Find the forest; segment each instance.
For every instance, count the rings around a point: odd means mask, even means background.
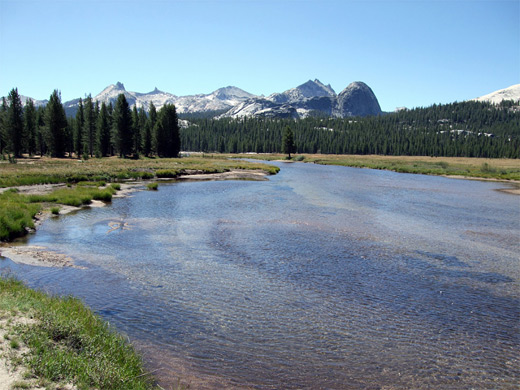
[[[74,156],[84,158],[114,156],[137,158],[141,156],[176,157],[181,151],[233,153],[280,153],[284,147],[281,139],[288,126],[292,131],[294,146],[293,153],[360,154],[465,157],[520,158],[520,108],[518,102],[505,101],[497,105],[481,102],[461,102],[400,111],[379,116],[365,117],[333,118],[316,116],[304,119],[234,118],[215,119],[199,113],[181,115],[189,122],[187,127],[179,128],[177,111],[173,105],[166,105],[158,110],[151,103],[149,112],[135,107],[131,109],[123,94],[119,95],[115,105],[96,102],[90,96],[80,100],[76,116],[66,117],[59,92],[55,89],[46,106],[36,108],[30,98],[23,107],[19,93],[15,87],[0,106],[0,158],[18,158],[24,155],[47,155],[55,157]]]
[[[121,157],[137,158],[140,156],[177,157],[180,150],[180,139],[177,112],[174,105],[165,105],[158,110],[151,104],[148,114],[142,109],[130,108],[124,94],[119,95],[115,105],[96,102],[89,95],[85,100],[79,99],[77,114],[73,117],[66,117],[59,91],[55,90],[51,95],[47,105],[36,108],[29,98],[24,107],[16,88],[11,90],[7,99],[3,98],[0,110],[0,157],[5,158],[5,154],[11,160],[27,155],[48,155],[54,157],[80,157],[84,159],[117,155]]]
[[[284,129],[288,126],[293,130],[296,153],[351,154],[408,155],[462,157],[520,158],[520,106],[512,101],[505,101],[498,105],[479,102],[462,102],[401,111],[380,116],[341,118],[310,117],[305,119],[229,118],[215,119],[184,116],[192,125],[181,131],[181,142],[184,150],[212,152],[237,153],[255,152],[262,153],[282,153],[282,140]]]

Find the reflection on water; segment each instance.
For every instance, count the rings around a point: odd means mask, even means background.
[[[115,200],[111,206],[47,221],[30,242],[70,254],[87,270],[60,270],[16,265],[5,259],[0,266],[11,270],[33,286],[82,297],[92,308],[134,339],[164,384],[180,376],[192,382],[192,388],[410,388],[515,388],[520,378],[520,261],[520,205],[518,197],[493,191],[497,184],[339,167],[289,164],[267,182],[200,182],[163,185],[158,192],[140,192],[129,198]]]

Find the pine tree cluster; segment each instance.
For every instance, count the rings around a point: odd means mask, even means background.
[[[7,99],[3,99],[0,109],[0,157],[9,154],[16,158],[23,154],[34,155],[49,155],[53,157],[75,156],[81,158],[114,156],[129,157],[148,156],[177,157],[180,150],[180,141],[177,115],[175,105],[166,105],[157,111],[152,103],[148,114],[141,108],[131,110],[124,94],[120,94],[115,105],[96,102],[89,96],[84,100],[79,98],[78,109],[75,117],[66,117],[59,92],[55,90],[52,94],[47,105],[36,109],[33,102],[29,99],[23,108],[20,96],[16,88],[11,90]]]

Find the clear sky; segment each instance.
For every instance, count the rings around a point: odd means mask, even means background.
[[[383,110],[391,111],[400,106],[413,107],[471,99],[520,82],[520,0],[384,1],[310,0],[112,0],[0,0],[0,96],[6,96],[12,87],[17,87],[20,94],[46,100],[55,88],[61,91],[63,101],[91,94],[95,96],[108,85],[121,81],[129,91],[148,92],[156,88],[178,95],[209,93],[221,87],[233,85],[255,94],[267,95],[294,87],[315,78],[333,87],[338,94],[352,81],[363,81],[373,89]]]

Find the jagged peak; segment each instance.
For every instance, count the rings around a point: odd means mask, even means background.
[[[126,90],[123,83],[122,83],[118,81],[114,86],[115,88],[121,90],[125,90],[126,92]]]

